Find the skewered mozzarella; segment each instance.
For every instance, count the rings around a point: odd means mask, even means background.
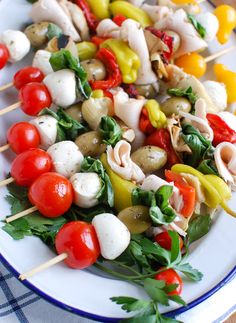
[[[67,69],[63,69],[50,74],[45,77],[43,81],[44,83],[47,87],[49,91],[53,101],[56,105],[63,107],[67,107],[75,103],[76,99],[76,84],[75,73],[71,70]]]
[[[84,158],[78,147],[74,142],[70,141],[62,141],[52,145],[47,151],[47,152],[51,157],[53,166],[53,170],[67,178],[69,178],[77,172],[79,172]]]
[[[38,50],[35,55],[33,61],[32,66],[35,67],[39,68],[45,76],[53,72],[53,70],[50,63],[51,53],[45,50]]]
[[[220,111],[222,111],[226,109],[227,105],[227,94],[225,85],[222,83],[217,82],[208,80],[208,81],[203,82],[203,85],[206,90],[207,93],[210,97],[213,103],[218,109]]]
[[[70,179],[71,182],[74,190],[74,203],[80,207],[85,208],[89,208],[97,205],[99,202],[97,198],[98,193],[101,189],[102,185],[100,177],[95,173],[91,172],[92,173],[77,173],[73,175]]]
[[[30,50],[30,42],[27,37],[23,32],[16,30],[7,30],[2,33],[1,38],[1,42],[7,47],[10,56],[9,61],[13,63],[19,61],[24,57],[27,55]]]
[[[48,115],[44,115],[31,120],[30,123],[32,124],[36,127],[39,132],[40,136],[41,148],[46,149],[47,149],[56,142],[57,134],[57,120],[53,117]]]
[[[209,42],[213,40],[215,38],[219,28],[219,22],[216,16],[213,14],[209,12],[204,12],[206,13],[202,13],[196,16],[196,20],[205,28],[206,32],[206,34],[204,38],[205,41]]]
[[[94,227],[97,234],[98,239],[100,246],[102,256],[106,259],[110,259],[111,260],[115,259],[123,253],[128,246],[130,241],[130,233],[126,226],[114,215],[109,213],[104,213],[98,215],[93,218],[92,224]]]

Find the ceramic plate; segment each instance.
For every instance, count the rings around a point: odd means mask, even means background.
[[[142,289],[128,283],[99,275],[95,270],[81,271],[69,269],[62,263],[47,270],[24,282],[27,286],[54,304],[80,315],[105,322],[115,322],[127,315],[120,308],[109,300],[110,297],[124,295],[140,298],[147,297]],[[189,261],[192,266],[199,269],[204,275],[203,281],[196,283],[185,282],[182,296],[188,305],[187,307],[174,306],[162,308],[162,312],[169,313],[168,315],[173,316],[185,311],[201,302],[224,285],[236,272],[236,253],[235,242],[236,220],[222,212],[216,216],[210,233],[193,245]],[[2,261],[7,264],[16,275],[26,271],[35,266],[48,260],[54,256],[53,252],[36,237],[28,237],[19,241],[14,241],[5,231],[0,230],[0,250]],[[29,21],[28,14],[30,7],[25,0],[16,0],[12,1],[2,0],[0,4],[0,33],[7,28],[16,29],[21,29],[25,23]],[[7,129],[13,123],[27,118],[19,110],[0,117],[0,144],[4,145]],[[10,82],[16,70],[32,62],[28,55],[27,59],[18,64],[8,67],[1,72],[0,85]],[[2,180],[10,170],[10,164],[14,156],[9,151],[0,155],[0,171]],[[17,94],[14,89],[10,89],[0,94],[0,109],[17,101]],[[0,191],[0,217],[2,221],[9,212],[9,207],[4,198],[7,192],[3,187]],[[222,57],[219,61],[223,63],[236,72],[235,52]],[[209,48],[209,52],[213,53],[222,48],[214,41]],[[208,2],[201,5],[204,11],[209,11],[214,8]],[[213,79],[211,64],[209,64],[207,78]],[[236,42],[236,37],[232,34],[231,41],[224,47],[228,47]],[[236,207],[236,197],[235,194],[231,202],[231,207]]]

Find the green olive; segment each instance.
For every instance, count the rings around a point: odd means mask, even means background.
[[[106,70],[104,65],[100,60],[96,59],[89,59],[91,60],[86,60],[81,62],[81,64],[87,73],[87,77],[89,81],[94,80],[104,80],[106,76]]]
[[[133,154],[132,152],[131,158],[133,161],[135,163],[140,167],[145,174],[152,173],[160,169],[166,164],[167,160],[167,156],[166,152],[162,149],[158,147],[154,146],[144,146],[136,150]]]
[[[165,33],[170,36],[172,37],[173,41],[173,53],[174,53],[178,50],[180,46],[181,40],[180,35],[175,32],[171,30],[165,30]]]
[[[148,229],[151,225],[151,220],[149,214],[149,208],[145,206],[141,205],[135,205],[137,206],[132,206],[125,209],[120,212],[119,211],[118,217],[127,227],[131,234],[138,234],[142,233]]]
[[[84,119],[82,117],[81,106],[82,104],[80,103],[76,103],[78,104],[75,104],[66,109],[66,111],[65,112],[71,117],[75,120],[79,122],[80,122]]]
[[[106,145],[102,143],[102,138],[100,132],[96,131],[91,131],[86,133],[79,136],[75,141],[75,143],[79,148],[81,152],[84,156],[98,157],[99,156],[106,151]]]
[[[48,30],[49,22],[40,22],[31,25],[26,28],[24,32],[30,41],[33,47],[39,48],[46,44],[48,40],[47,35]]]
[[[156,97],[157,93],[152,84],[148,84],[144,85],[136,85],[135,87],[137,90],[139,94],[139,95],[143,96],[148,99],[151,99]]]
[[[191,105],[189,101],[186,98],[182,97],[170,97],[172,98],[168,98],[165,102],[161,104],[161,109],[165,114],[167,117],[171,117],[173,114],[178,115],[180,111],[186,112],[186,113],[191,111]]]

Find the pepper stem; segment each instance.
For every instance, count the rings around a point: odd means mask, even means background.
[[[236,218],[236,212],[235,212],[229,208],[229,207],[224,201],[220,204],[224,210],[230,215]]]

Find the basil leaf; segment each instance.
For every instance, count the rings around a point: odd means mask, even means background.
[[[115,146],[118,141],[120,141],[120,140],[122,136],[122,132],[120,127],[114,118],[107,116],[103,116],[100,123],[99,129],[101,133],[103,138],[103,142],[108,145]]]
[[[168,233],[171,238],[171,264],[181,263],[180,262],[182,258],[181,251],[180,247],[179,236],[176,232],[169,230],[168,229]]]
[[[201,37],[201,38],[205,38],[206,34],[206,30],[205,27],[200,24],[194,16],[195,15],[187,14],[189,20],[192,24]]]
[[[85,157],[81,166],[81,172],[94,172],[98,174],[101,180],[102,186],[96,197],[101,203],[107,204],[111,207],[115,206],[114,205],[114,194],[111,182],[110,181],[109,177],[106,173],[104,168],[100,160],[89,157]]]
[[[72,55],[69,50],[64,49],[62,49],[59,51],[51,54],[50,63],[54,71],[57,71],[63,69],[69,69],[74,71],[76,76],[77,86],[78,91],[81,96],[81,98],[88,99],[90,96],[92,91],[90,86],[87,80],[87,74],[83,67],[80,64],[79,59],[76,58],[72,56]]]
[[[212,222],[210,215],[194,215],[190,220],[187,232],[187,240],[188,244],[190,244],[195,241],[199,239],[209,232]]]
[[[204,160],[198,165],[197,170],[204,174],[212,174],[218,176],[219,176],[218,169],[217,171],[216,165],[214,161],[215,160],[207,159],[205,160]]]
[[[174,88],[168,89],[167,92],[169,95],[179,97],[185,97],[189,100],[192,105],[194,105],[197,100],[197,95],[193,92],[192,87],[189,87],[184,89]]]
[[[46,35],[49,40],[50,40],[55,37],[57,37],[57,38],[63,34],[63,33],[62,29],[55,24],[53,23],[49,23],[48,28]]]
[[[147,191],[140,189],[142,188],[137,188],[132,191],[131,199],[132,197],[132,204],[135,205],[140,205],[151,206],[152,204],[152,202],[155,197],[155,195],[153,191]]]

